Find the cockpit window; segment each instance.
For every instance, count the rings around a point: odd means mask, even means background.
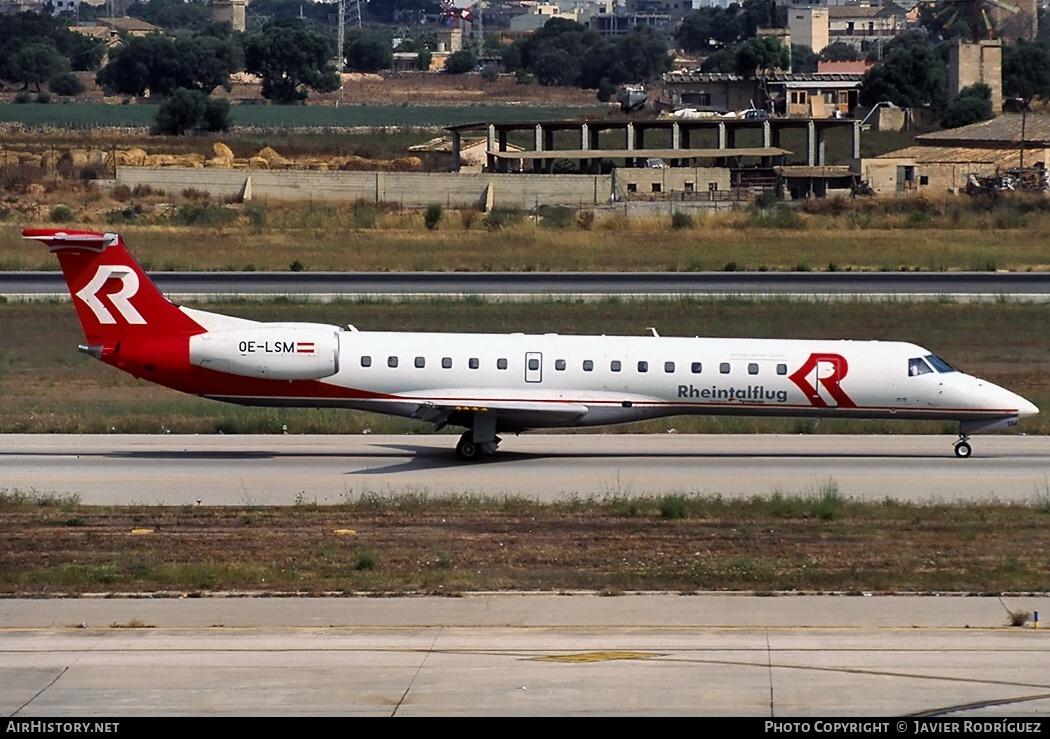
[[[925,357],[925,358],[936,371],[941,373],[958,371],[952,365],[940,358],[932,354]]]
[[[929,365],[921,358],[911,358],[909,361],[908,372],[909,376],[916,376],[933,372]]]

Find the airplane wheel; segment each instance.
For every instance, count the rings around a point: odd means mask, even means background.
[[[461,461],[469,462],[476,461],[481,455],[481,447],[473,441],[472,432],[469,431],[460,438],[456,448],[456,454]]]
[[[966,442],[960,442],[955,445],[955,453],[958,458],[967,458],[971,456],[972,452],[971,446]]]

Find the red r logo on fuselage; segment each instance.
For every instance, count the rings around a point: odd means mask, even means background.
[[[799,369],[788,377],[803,393],[814,407],[833,407],[821,396],[818,386],[822,386],[826,392],[834,401],[838,408],[856,408],[856,404],[846,393],[839,384],[848,372],[848,363],[842,355],[828,353],[813,353]]]

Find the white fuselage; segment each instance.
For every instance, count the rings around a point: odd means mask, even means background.
[[[372,332],[338,331],[338,369],[317,382],[343,389],[346,393],[250,396],[208,395],[244,404],[346,407],[426,419],[444,408],[450,414],[496,410],[499,430],[612,424],[680,414],[699,414],[879,418],[943,419],[974,423],[973,430],[1035,412],[1034,405],[999,386],[948,368],[940,372],[928,359],[930,352],[913,344],[894,342],[553,335]],[[909,375],[910,362],[920,360],[925,368],[922,374]]]

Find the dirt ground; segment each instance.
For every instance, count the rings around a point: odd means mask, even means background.
[[[632,501],[547,507],[514,500],[478,510],[442,501],[378,500],[369,505],[215,508],[142,506],[107,509],[82,506],[0,505],[0,595],[39,596],[84,593],[247,591],[269,593],[455,593],[502,590],[587,590],[611,594],[638,590],[693,591],[708,590],[882,592],[1024,592],[1048,590],[1046,513],[1038,508],[1000,506],[912,507],[902,504],[865,506],[839,500],[776,501],[763,505],[711,506],[705,511],[673,496],[662,501]]]
[[[345,73],[342,94],[335,92],[322,94],[310,90],[307,103],[311,105],[332,105],[341,100],[343,104],[400,105],[451,105],[492,104],[553,105],[572,104],[591,105],[597,102],[595,91],[570,87],[544,86],[537,83],[519,84],[512,74],[502,74],[494,81],[486,81],[478,74],[450,75],[438,72],[387,72],[379,74]],[[227,92],[220,87],[213,94],[239,103],[250,102],[267,103],[261,96],[261,83],[250,75],[239,73],[233,77],[233,89]],[[123,103],[125,96],[105,96],[94,80],[94,73],[84,72],[77,75],[88,89],[75,99],[80,102],[98,102]],[[16,85],[0,90],[0,102],[11,103],[17,90]]]

